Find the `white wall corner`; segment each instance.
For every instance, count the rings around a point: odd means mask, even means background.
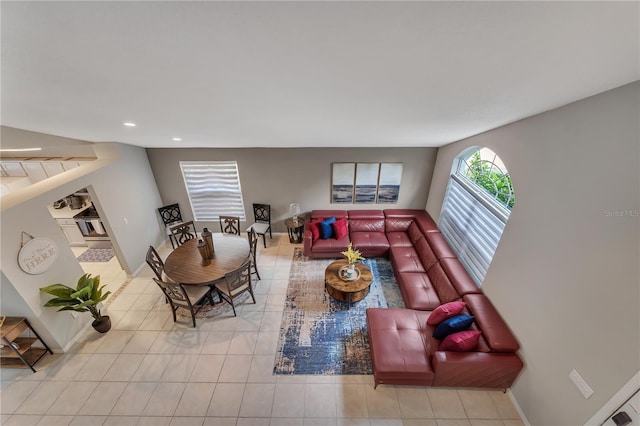
[[[531,424],[526,417],[518,402],[515,397],[511,391],[511,389],[507,389],[507,394],[512,403],[514,407],[518,413],[523,423],[527,426],[531,426]]]
[[[92,321],[87,321],[83,327],[76,334],[60,351],[56,350],[53,351],[56,353],[67,353],[71,348],[79,339],[82,335],[83,336],[86,331],[90,325],[91,325]]]

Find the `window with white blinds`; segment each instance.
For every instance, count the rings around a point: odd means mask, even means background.
[[[239,216],[241,220],[245,220],[244,206],[239,177],[237,163],[232,161],[199,162],[181,161],[180,165],[195,221],[218,220],[220,215]]]
[[[455,159],[444,200],[439,222],[441,232],[475,282],[480,287],[491,263],[515,200],[511,179],[504,165],[498,156],[488,148],[473,147],[464,151]]]

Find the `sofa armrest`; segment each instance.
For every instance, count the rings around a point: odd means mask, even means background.
[[[512,385],[523,367],[523,362],[517,354],[513,353],[458,352],[436,351],[432,359],[432,366],[435,374],[432,386],[469,387],[476,387],[506,389]]]
[[[303,237],[303,251],[305,256],[309,257],[311,254],[312,243],[313,243],[311,231],[309,227],[310,220],[310,216],[306,215],[304,220]]]

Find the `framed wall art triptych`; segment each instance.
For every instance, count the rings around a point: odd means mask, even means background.
[[[337,203],[349,204],[353,203],[354,183],[355,163],[333,163],[332,176],[332,182],[331,203]]]
[[[398,199],[402,174],[402,163],[381,163],[380,170],[377,197],[377,203],[388,203],[390,204],[397,203]]]
[[[355,203],[359,203],[368,204],[375,203],[376,199],[376,194],[378,179],[379,163],[357,163],[356,169],[355,186]]]
[[[331,203],[342,204],[393,204],[398,202],[403,165],[402,163],[332,163]]]

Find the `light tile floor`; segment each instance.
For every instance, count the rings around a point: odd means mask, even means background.
[[[29,370],[2,369],[2,390],[0,394],[1,425],[210,425],[233,425],[430,426],[514,426],[523,424],[507,395],[497,391],[388,386],[380,386],[374,391],[372,376],[273,376],[272,372],[293,249],[285,235],[274,235],[267,248],[259,247],[258,267],[263,279],[256,284],[257,304],[248,303],[239,307],[236,319],[230,314],[213,319],[198,320],[195,330],[187,317],[175,324],[149,268],[130,281],[107,307],[114,328],[103,336],[89,329],[68,353],[45,357],[37,366],[39,371],[33,375]],[[171,249],[162,246],[160,253],[164,258]]]

